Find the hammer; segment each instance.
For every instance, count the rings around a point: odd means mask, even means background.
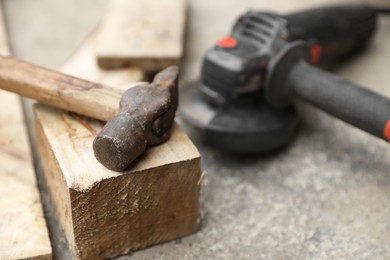
[[[178,67],[174,66],[169,67],[156,74],[152,83],[143,83],[124,91],[97,83],[94,83],[21,61],[10,57],[0,56],[0,88],[63,109],[104,121],[109,121],[94,139],[93,146],[94,154],[98,161],[110,170],[123,171],[138,157],[146,150],[147,146],[157,145],[165,141],[169,138],[174,117],[178,102],[177,86],[178,72]]]

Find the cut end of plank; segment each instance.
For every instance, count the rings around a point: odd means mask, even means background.
[[[135,68],[139,68],[150,73],[154,73],[159,71],[167,67],[174,65],[179,65],[179,60],[181,55],[174,57],[162,57],[158,58],[154,57],[136,57],[132,56],[124,57],[123,56],[117,57],[108,54],[106,55],[102,55],[97,57],[97,62],[99,67],[107,70],[132,67]]]

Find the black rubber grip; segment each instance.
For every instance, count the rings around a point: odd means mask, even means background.
[[[372,91],[357,85],[347,80],[322,70],[316,68],[301,60],[298,64],[296,64],[289,75],[289,83],[293,90],[295,95],[305,100],[319,108],[340,119],[380,138],[388,140],[385,135],[385,128],[390,117],[390,100]]]
[[[377,12],[373,9],[364,5],[351,5],[347,6],[331,6],[294,13],[284,16],[287,21],[287,28],[289,32],[289,41],[299,40],[303,40],[310,44],[318,44],[322,46],[322,60],[334,62],[340,59],[351,55],[367,45],[367,43],[375,31],[377,23]]]

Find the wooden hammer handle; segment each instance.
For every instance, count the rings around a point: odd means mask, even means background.
[[[51,70],[27,63],[10,57],[0,56],[0,88],[9,91],[14,92],[20,95],[37,100],[37,101],[104,121],[107,121],[119,112],[119,102],[123,92],[122,90],[87,81]]]

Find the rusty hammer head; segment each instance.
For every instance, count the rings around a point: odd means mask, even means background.
[[[93,144],[94,153],[97,160],[109,169],[116,171],[124,171],[130,164],[133,161],[144,152],[147,146],[159,144],[167,140],[170,135],[171,126],[173,122],[178,103],[177,89],[178,69],[175,65],[158,73],[154,78],[153,83],[137,85],[125,91],[120,100],[120,109],[119,114],[114,117],[106,124],[102,130],[96,137]]]

